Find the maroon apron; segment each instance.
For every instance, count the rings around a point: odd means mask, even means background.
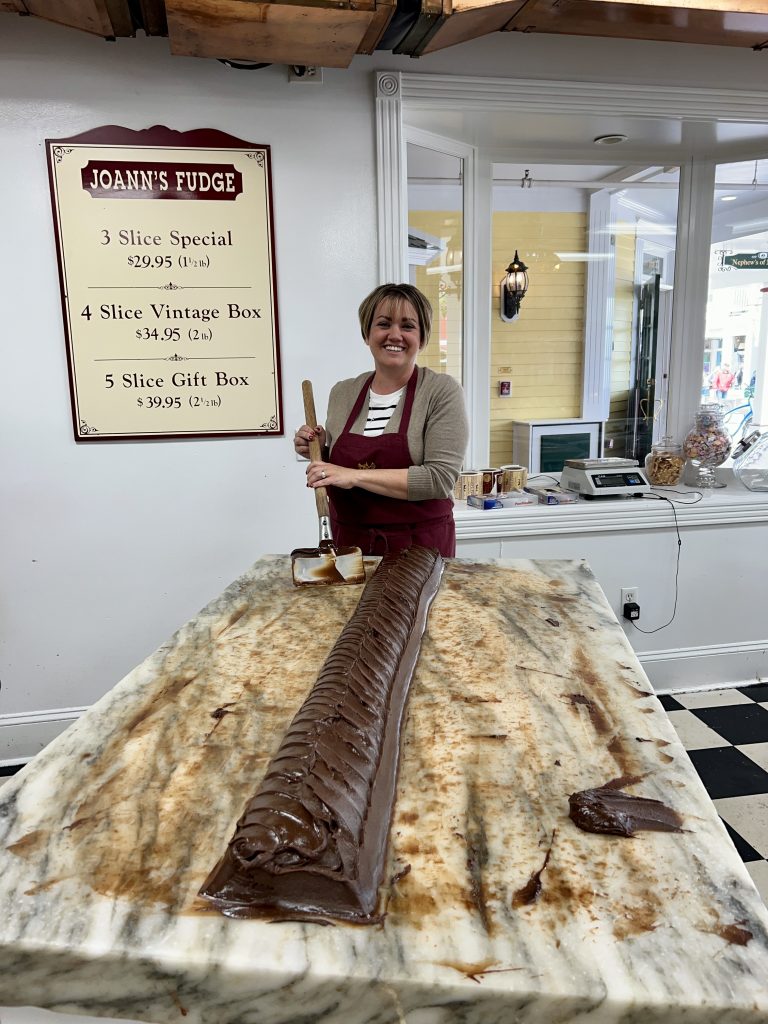
[[[437,548],[443,556],[454,557],[456,541],[451,499],[433,499],[413,501],[378,495],[358,487],[346,489],[332,487],[328,489],[332,535],[337,546],[359,546],[365,555],[399,551],[414,545]],[[399,431],[370,438],[350,432],[365,402],[374,374],[365,382],[342,432],[334,444],[330,460],[334,464],[353,469],[406,469],[413,464],[408,446],[407,435],[419,372],[415,368],[408,382]]]

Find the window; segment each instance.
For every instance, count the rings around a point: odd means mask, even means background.
[[[452,154],[409,143],[407,147],[408,198],[408,280],[425,294],[433,306],[433,328],[430,342],[417,361],[435,371],[452,375],[460,384],[463,380],[463,236],[464,230],[462,182],[463,159]]]
[[[715,180],[706,323],[706,341],[704,353],[701,395],[701,402],[718,402],[724,410],[726,427],[735,439],[751,421],[765,423],[764,386],[768,365],[766,338],[768,325],[768,160],[751,160],[717,165]]]
[[[643,459],[658,432],[654,427],[664,406],[670,346],[670,297],[675,254],[678,168],[635,167],[631,173],[617,164],[494,164],[492,198],[492,281],[499,282],[516,250],[528,267],[529,287],[518,318],[509,324],[499,317],[496,296],[491,316],[490,465],[504,464],[512,458],[512,422],[548,417],[605,421],[605,442],[608,454]],[[497,382],[511,378],[511,397],[501,397]]]
[[[643,446],[668,430],[677,438],[687,433],[702,398],[704,335],[722,338],[721,361],[738,353],[735,339],[745,335],[744,362],[749,360],[749,330],[735,321],[721,331],[705,330],[708,246],[718,151],[768,152],[768,97],[742,95],[726,89],[583,82],[484,78],[386,71],[377,73],[377,139],[379,158],[379,243],[381,280],[402,279],[407,272],[408,222],[405,140],[462,158],[462,377],[472,429],[468,459],[474,465],[490,464],[497,372],[512,380],[512,402],[516,392],[510,363],[494,359],[492,330],[496,325],[499,277],[491,255],[492,181],[500,165],[517,161],[521,167],[568,164],[586,174],[598,156],[615,161],[607,178],[583,190],[590,199],[589,245],[579,250],[602,258],[588,260],[585,267],[581,419],[608,421],[613,449],[642,455]],[[598,135],[625,128],[627,141],[619,150],[595,150]],[[619,193],[630,186],[636,191],[623,206],[624,227],[608,232]],[[635,256],[622,256],[632,276],[616,276],[618,249],[634,236]],[[755,202],[762,199],[762,163],[752,161]],[[522,315],[533,305],[535,280],[532,276]],[[674,208],[679,192],[681,234],[677,235]],[[742,288],[742,311],[753,305],[748,289]],[[629,414],[622,430],[621,406],[626,397]],[[754,402],[760,403],[760,376],[758,372]],[[751,208],[750,219],[757,220],[760,209]],[[426,231],[440,240],[443,233]],[[712,232],[711,242],[723,240]]]

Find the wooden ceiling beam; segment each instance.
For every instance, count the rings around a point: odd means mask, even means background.
[[[721,10],[710,6],[720,0],[708,0],[710,9],[703,9],[703,0],[688,0],[688,6],[681,0],[662,4],[641,3],[636,0],[528,0],[503,30],[701,44],[738,46],[760,50],[768,46],[768,13],[740,12],[734,10],[738,3],[723,5]]]
[[[107,38],[135,35],[128,0],[25,0],[24,5],[28,13],[50,22],[74,28]]]
[[[451,14],[437,28],[421,51],[424,54],[443,49],[502,30],[524,6],[527,0],[453,0],[453,8]]]
[[[370,25],[357,51],[361,54],[372,54],[381,40],[396,10],[397,0],[376,0],[375,13]]]
[[[169,39],[172,53],[179,55],[272,63],[347,68],[376,20],[376,0],[291,0],[287,2],[255,2],[251,0],[166,0]]]
[[[421,6],[418,14],[413,24],[406,34],[394,48],[393,53],[407,55],[415,57],[423,54],[435,34],[451,15],[453,7],[453,0],[421,0]]]
[[[621,0],[625,6],[640,6],[673,7],[684,10],[717,11],[732,14],[746,13],[763,14],[768,14],[768,0],[671,0]],[[596,3],[608,3],[615,2],[615,0],[592,0]]]
[[[397,10],[397,0],[0,0],[0,12],[29,14],[54,23],[109,38],[134,35],[138,27],[153,36],[169,36],[172,54],[282,64],[348,67],[356,53],[373,54]],[[733,46],[768,51],[768,0],[422,0],[413,23],[393,52],[417,57],[500,31],[510,31]]]
[[[150,36],[167,36],[168,33],[165,0],[139,0],[139,5],[144,31]]]

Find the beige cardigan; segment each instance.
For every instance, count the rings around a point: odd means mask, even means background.
[[[468,425],[462,389],[451,376],[436,373],[428,368],[417,367],[418,378],[407,438],[413,464],[408,469],[408,500],[414,501],[450,497],[463,462],[468,441]],[[363,384],[371,376],[370,372],[336,383],[330,392],[326,430],[330,456],[329,461],[333,463],[333,444],[342,432]],[[383,434],[395,433],[399,430],[405,398],[404,393]],[[360,413],[351,429],[353,433],[362,434],[367,418],[368,403],[366,397]]]

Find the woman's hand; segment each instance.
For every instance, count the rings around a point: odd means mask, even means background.
[[[313,428],[306,424],[302,424],[297,430],[294,436],[294,448],[297,454],[305,458],[309,459],[309,441],[316,436],[320,443],[321,449],[325,446],[326,440],[326,432],[322,426],[318,426]]]
[[[312,488],[333,486],[343,489],[350,489],[357,485],[357,480],[361,471],[326,463],[321,461],[311,462],[307,470],[307,486]]]
[[[334,486],[344,490],[357,487],[379,495],[406,500],[408,496],[408,469],[353,469],[315,460],[307,469],[307,486],[314,488],[320,486]]]

